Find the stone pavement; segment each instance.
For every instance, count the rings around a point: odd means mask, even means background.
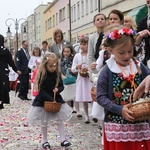
[[[41,138],[40,127],[36,126],[28,126],[26,120],[26,115],[31,105],[31,101],[23,101],[15,97],[14,91],[10,93],[11,97],[11,104],[7,105],[5,105],[5,109],[1,110],[0,111],[0,150],[42,150],[40,142],[41,142]],[[84,122],[84,118],[80,120],[77,118],[76,114],[73,114],[72,118],[67,122],[65,124],[66,134],[66,138],[73,144],[66,150],[103,150],[103,146],[101,144],[101,140],[100,129],[98,129],[98,123],[94,123],[91,117],[91,123],[89,124],[85,124]],[[48,132],[49,140],[52,150],[61,150],[65,149],[60,146],[59,134],[58,133],[57,126],[54,122],[49,128]],[[90,113],[91,111],[91,106],[89,103]],[[83,109],[82,112],[83,114]]]

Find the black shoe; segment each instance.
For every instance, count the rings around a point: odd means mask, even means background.
[[[22,99],[20,100],[24,100],[26,99],[22,96],[18,96],[18,98]]]
[[[30,98],[26,97],[25,100],[32,100]]]
[[[1,104],[0,105],[0,109],[4,109],[3,103]]]
[[[50,150],[50,144],[47,142],[46,142],[42,144],[42,148],[46,149],[49,148]]]
[[[86,124],[89,124],[90,122],[89,118],[88,117],[85,121]]]
[[[72,112],[73,113],[77,113],[74,109]]]
[[[98,122],[98,119],[96,118],[91,119],[96,123]]]
[[[72,144],[69,142],[70,141],[65,140],[61,143],[61,146],[68,147]]]
[[[81,114],[77,114],[78,119],[79,118],[82,118],[82,115]]]

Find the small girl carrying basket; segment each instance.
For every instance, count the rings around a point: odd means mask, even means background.
[[[60,111],[61,107],[61,103],[56,102],[56,93],[58,92],[54,92],[54,101],[53,102],[49,101],[44,101],[44,109],[49,112],[56,113]],[[56,82],[55,88],[58,86],[59,82],[59,77],[58,75]]]

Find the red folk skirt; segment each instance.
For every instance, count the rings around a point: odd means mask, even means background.
[[[104,150],[150,150],[150,140],[147,140],[146,142],[146,140],[138,142],[139,141],[133,142],[129,142],[131,141],[127,142],[110,142],[106,140],[106,135],[104,132]]]

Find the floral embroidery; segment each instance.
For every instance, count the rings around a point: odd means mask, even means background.
[[[114,73],[113,76],[113,100],[112,100],[115,104],[120,105],[124,105],[129,103],[129,97],[131,93],[132,93],[134,89],[133,86],[131,89],[131,82],[129,82],[126,80],[124,78],[123,74],[118,74]],[[125,120],[122,116],[109,112],[108,117],[111,122],[122,124],[126,124],[129,123],[129,122]],[[136,86],[140,84],[141,80],[141,76],[138,75],[140,74],[136,74],[134,78],[134,83],[135,81]]]

